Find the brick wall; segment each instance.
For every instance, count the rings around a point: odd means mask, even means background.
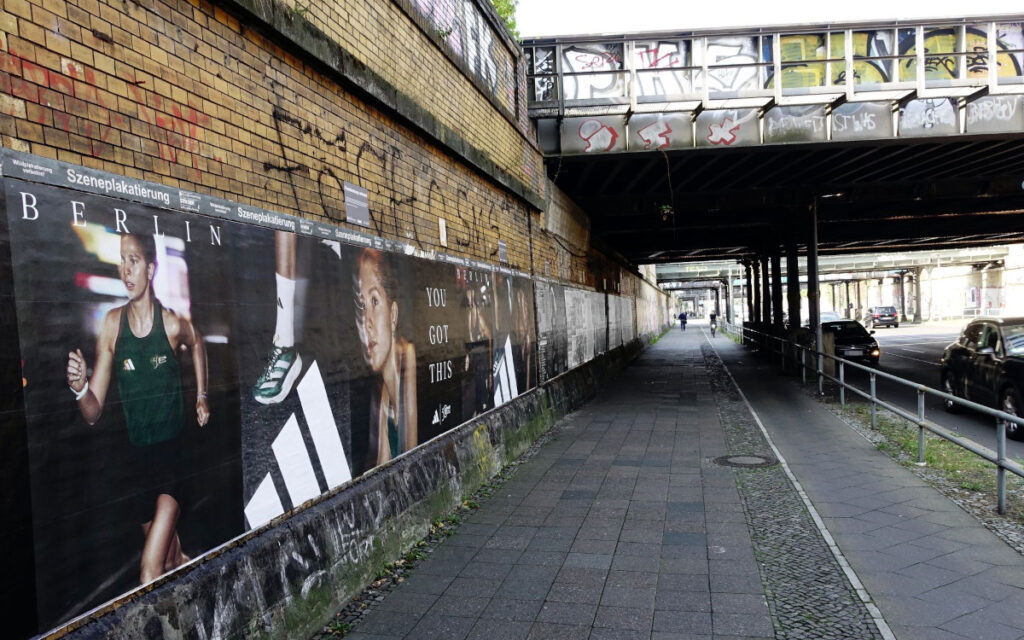
[[[528,205],[430,139],[404,124],[400,113],[390,113],[346,90],[329,69],[270,38],[210,3],[173,0],[121,4],[86,0],[7,0],[0,15],[0,105],[5,115],[0,126],[4,146],[32,153],[334,223],[345,219],[341,181],[355,182],[369,189],[371,214],[377,233],[421,246],[497,262],[497,240],[507,243],[510,266],[529,269]],[[418,49],[423,65],[436,71],[423,75],[406,66],[395,82],[456,127],[468,138],[501,170],[524,177],[524,166],[539,166],[540,158],[518,129],[501,115],[401,10],[387,2],[318,3],[358,7],[380,13],[363,32],[351,28],[368,52],[386,36],[378,30],[392,24],[392,36],[409,37],[405,51]],[[424,77],[455,100],[422,94]],[[448,247],[440,246],[438,217],[447,221]],[[390,60],[381,69],[401,68],[408,60]],[[500,134],[489,138],[471,132],[489,130]]]

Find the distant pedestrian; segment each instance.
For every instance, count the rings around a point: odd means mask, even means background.
[[[681,324],[681,330],[685,332],[687,320],[687,315],[684,310],[684,312],[679,313],[678,318]]]
[[[714,337],[717,329],[717,313],[711,312],[709,316],[710,324],[710,328],[711,336]]]

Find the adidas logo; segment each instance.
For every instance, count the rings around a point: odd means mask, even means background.
[[[441,405],[435,410],[432,422],[433,425],[435,425],[443,423],[451,413],[451,405]]]
[[[134,364],[130,358],[123,360],[123,371],[135,371],[136,369]]]
[[[255,528],[284,513],[282,495],[286,494],[292,506],[297,506],[351,479],[351,471],[331,408],[326,388],[315,360],[297,386],[297,392],[308,432],[327,486],[325,489],[320,486],[314,470],[314,460],[306,446],[298,418],[294,413],[289,417],[271,445],[272,452],[285,484],[283,493],[275,484],[271,472],[267,472],[254,493],[244,507],[244,512],[250,528]]]

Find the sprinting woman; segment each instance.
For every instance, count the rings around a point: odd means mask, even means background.
[[[187,347],[191,352],[197,386],[196,418],[200,427],[208,422],[206,351],[200,336],[189,320],[162,306],[153,293],[152,282],[157,267],[155,243],[152,236],[126,234],[121,237],[119,275],[127,291],[128,303],[107,312],[97,341],[95,366],[91,377],[87,380],[87,366],[80,348],[68,354],[67,381],[83,416],[90,425],[95,424],[102,415],[112,375],[116,380],[129,438],[137,458],[141,487],[137,513],[144,537],[140,574],[140,583],[145,584],[190,560],[183,552],[176,529],[180,512],[181,489],[177,481],[182,471],[180,436],[185,422],[181,367],[176,354]]]

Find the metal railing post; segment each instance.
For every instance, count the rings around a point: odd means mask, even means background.
[[[918,398],[918,466],[925,466],[925,430],[924,426],[925,412],[925,392],[922,388],[917,390]]]
[[[806,358],[807,352],[800,346],[798,346],[798,350],[800,362],[799,364],[801,373],[802,384],[806,386],[807,380],[807,367]]]
[[[876,374],[872,371],[869,375],[870,379],[870,402],[871,424],[872,430],[877,430],[877,413],[876,402],[877,398],[876,391]]]
[[[845,370],[843,361],[840,360],[838,361],[839,367],[840,400],[841,407],[844,409],[846,408],[845,396]]]
[[[1006,513],[1006,470],[1004,466],[1006,457],[1006,422],[997,419],[997,512],[1002,515]]]
[[[819,395],[823,395],[823,366],[824,358],[823,354],[819,351],[817,351],[817,369],[816,373],[817,377],[818,393]]]

